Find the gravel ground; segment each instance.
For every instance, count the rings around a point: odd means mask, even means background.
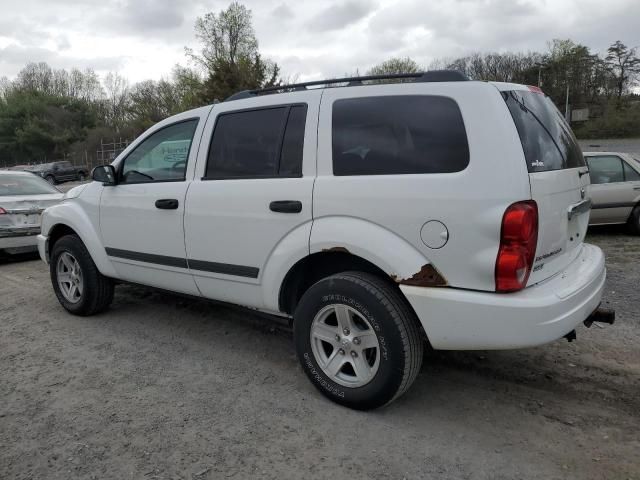
[[[0,479],[86,479],[349,478],[624,479],[640,479],[640,319],[637,287],[640,283],[640,238],[627,236],[621,228],[591,230],[589,240],[605,249],[609,272],[605,296],[618,315],[616,326],[579,328],[577,342],[562,341],[529,350],[497,352],[429,352],[413,389],[390,406],[370,413],[351,411],[331,403],[314,390],[296,361],[290,330],[277,323],[241,310],[130,286],[119,286],[111,310],[93,318],[72,317],[59,306],[51,289],[46,266],[32,257],[0,263]]]

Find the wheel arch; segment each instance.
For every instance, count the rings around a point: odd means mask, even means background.
[[[364,220],[350,217],[325,217],[313,222],[309,244],[309,254],[303,256],[294,262],[282,278],[277,301],[278,309],[282,312],[292,314],[298,301],[309,287],[322,278],[334,274],[351,270],[371,273],[393,285],[434,286],[445,286],[447,282],[433,265],[430,260],[405,240],[394,233],[380,226]]]
[[[59,239],[68,234],[74,234],[78,236],[87,249],[100,273],[108,277],[117,278],[117,275],[110,261],[107,256],[99,235],[89,217],[85,211],[72,203],[65,202],[48,208],[43,216],[42,225],[42,235],[47,236],[47,256],[49,257],[55,243]]]

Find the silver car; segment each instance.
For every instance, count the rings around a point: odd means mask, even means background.
[[[640,161],[637,156],[625,153],[615,152],[585,152],[584,155],[588,164],[591,182],[590,191],[592,206],[590,225],[621,224],[628,223],[633,233],[640,235]]]
[[[44,209],[61,201],[63,194],[43,179],[32,173],[15,171],[0,171],[0,253],[5,252],[11,254],[20,253],[37,249],[37,236],[40,232],[40,221],[41,213]]]

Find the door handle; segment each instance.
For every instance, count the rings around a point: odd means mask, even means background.
[[[155,202],[155,207],[159,209],[166,209],[168,210],[173,209],[177,209],[179,205],[179,203],[177,199],[160,199]]]
[[[282,200],[280,201],[272,201],[269,206],[270,210],[274,212],[285,213],[300,213],[302,210],[302,204],[300,201],[292,200]]]

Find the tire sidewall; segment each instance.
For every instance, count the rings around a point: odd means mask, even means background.
[[[374,408],[383,405],[392,400],[400,387],[405,369],[406,356],[400,332],[393,318],[393,307],[389,302],[383,303],[379,297],[368,288],[345,276],[321,280],[306,292],[295,311],[294,337],[299,360],[306,374],[320,391],[335,402],[354,408],[363,409]],[[324,373],[318,364],[312,351],[310,335],[311,326],[316,315],[322,308],[334,304],[344,304],[359,312],[370,324],[378,337],[380,358],[378,369],[374,378],[364,386],[354,388],[346,387],[335,382]]]
[[[54,245],[51,256],[50,265],[50,274],[54,291],[59,301],[65,309],[73,313],[82,313],[87,309],[91,300],[88,290],[90,282],[88,277],[92,270],[88,264],[84,249],[80,239],[69,236],[61,239]],[[83,291],[80,301],[73,303],[68,301],[61,292],[57,279],[57,265],[59,257],[65,252],[71,254],[78,262],[81,270]]]

